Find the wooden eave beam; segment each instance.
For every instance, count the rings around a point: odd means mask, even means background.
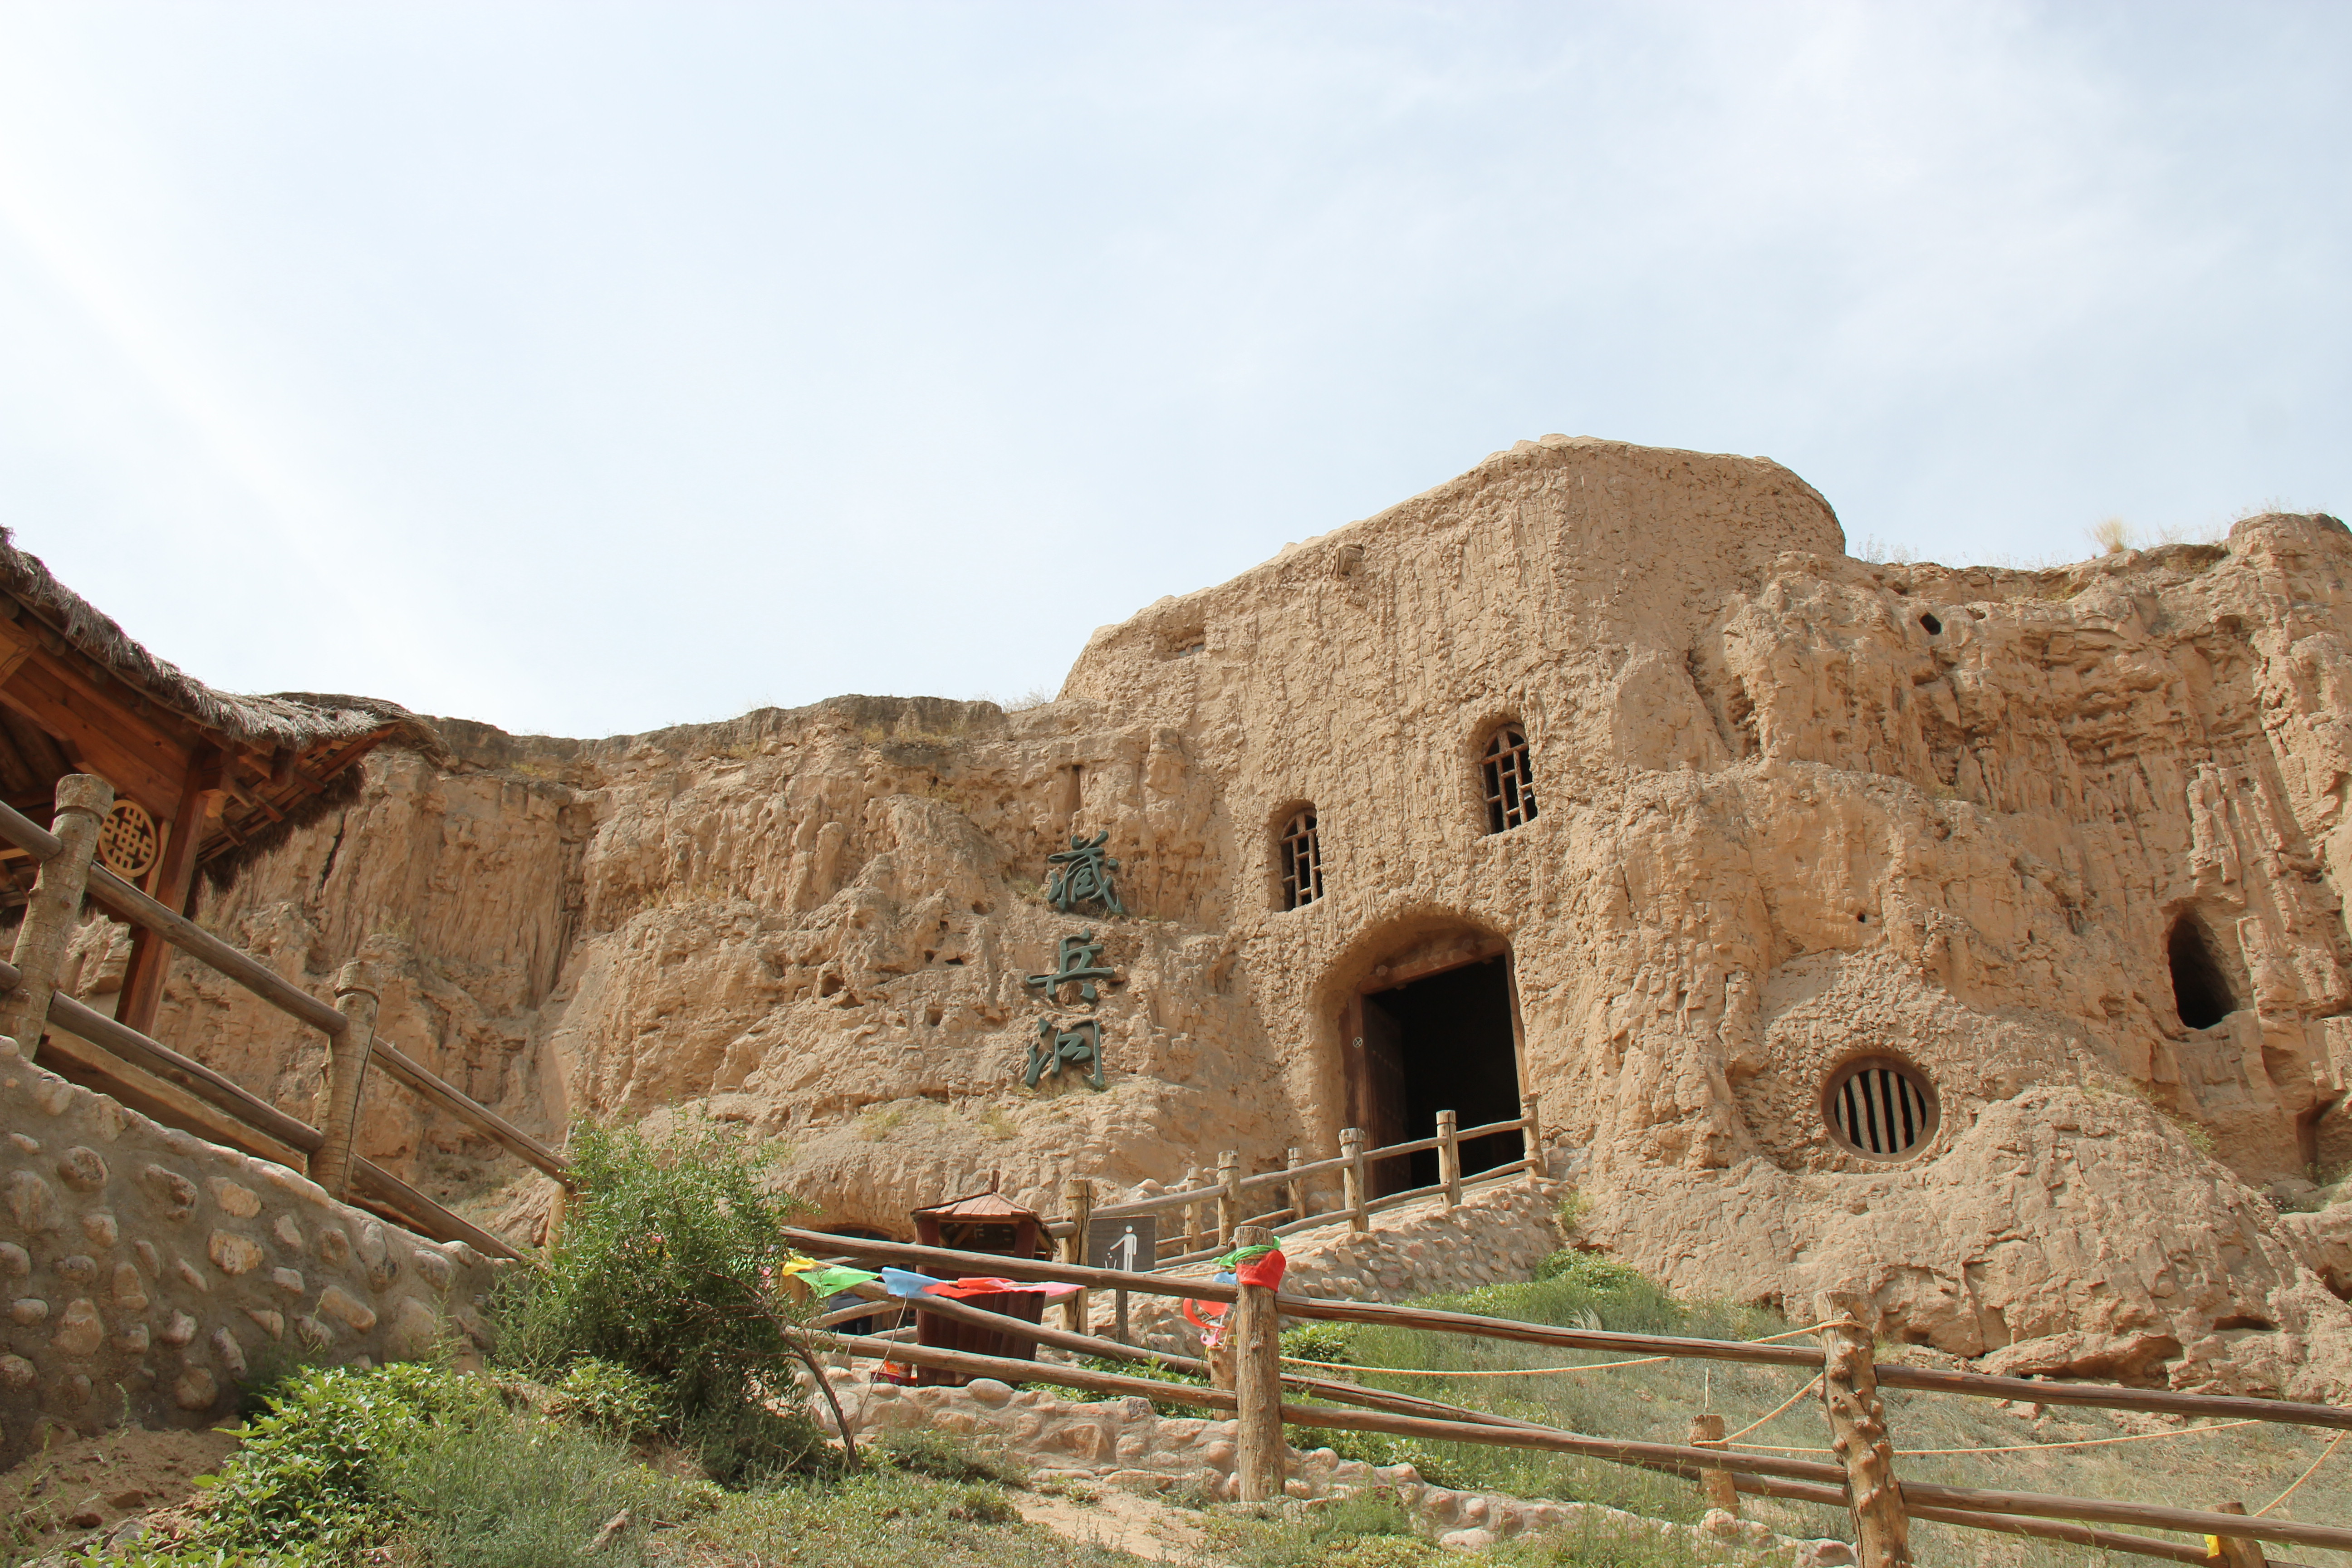
[[[394,726],[380,727],[302,754],[278,770],[285,778],[264,791],[245,791],[238,796],[250,809],[235,815],[225,813],[200,851],[200,860],[208,860],[242,845],[247,837],[289,815],[306,796],[321,794],[337,775],[363,758],[394,733]],[[253,773],[265,771],[248,753],[240,753],[238,759]]]
[[[87,771],[97,773],[156,816],[169,814],[176,805],[185,781],[190,746],[178,744],[120,704],[66,678],[60,665],[43,652],[36,652],[0,689],[0,700],[56,738],[71,759]]]

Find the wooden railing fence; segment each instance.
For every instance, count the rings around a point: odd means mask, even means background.
[[[1443,1194],[1448,1208],[1461,1205],[1465,1189],[1524,1173],[1532,1182],[1543,1175],[1538,1095],[1524,1096],[1518,1118],[1458,1130],[1454,1110],[1440,1110],[1434,1136],[1368,1149],[1360,1128],[1341,1129],[1336,1156],[1302,1163],[1300,1149],[1288,1149],[1284,1168],[1244,1176],[1238,1150],[1218,1154],[1215,1181],[1194,1186],[1199,1172],[1187,1173],[1185,1186],[1137,1200],[1096,1207],[1093,1180],[1074,1177],[1066,1190],[1066,1216],[1047,1222],[1046,1232],[1063,1242],[1063,1257],[1080,1263],[1087,1221],[1181,1212],[1181,1226],[1158,1237],[1155,1265],[1165,1268],[1206,1260],[1232,1249],[1234,1235],[1242,1226],[1266,1226],[1277,1237],[1346,1218],[1354,1231],[1367,1231],[1372,1214]],[[1436,1151],[1439,1179],[1433,1183],[1370,1198],[1373,1163]],[[1522,1157],[1465,1177],[1460,1147],[1470,1141],[1514,1131],[1522,1133]],[[1316,1185],[1335,1176],[1339,1183],[1337,1206],[1316,1209]],[[1254,1214],[1251,1210],[1279,1188],[1280,1205]]]
[[[1820,1347],[1591,1331],[1381,1303],[1320,1300],[1194,1278],[1113,1270],[791,1230],[786,1238],[815,1252],[950,1275],[977,1273],[1234,1305],[1242,1347],[1207,1360],[1157,1354],[1108,1339],[1049,1328],[930,1296],[913,1298],[915,1310],[973,1321],[1030,1342],[1093,1356],[1161,1364],[1213,1378],[1208,1388],[1052,1363],[980,1355],[866,1336],[834,1336],[847,1352],[1014,1383],[1030,1382],[1192,1405],[1237,1416],[1237,1474],[1243,1500],[1265,1500],[1283,1494],[1280,1427],[1288,1425],[1561,1452],[1661,1471],[1697,1482],[1712,1501],[1748,1494],[1845,1508],[1853,1515],[1861,1568],[1909,1568],[1908,1521],[1917,1520],[2217,1567],[2263,1563],[2263,1541],[2352,1551],[2352,1528],[2245,1514],[2235,1503],[2210,1510],[1900,1480],[1879,1389],[1900,1388],[1949,1394],[2352,1430],[2352,1407],[2015,1378],[1876,1363],[1871,1334],[1843,1314],[1819,1325]],[[1719,1427],[1685,1444],[1597,1437],[1412,1396],[1287,1373],[1255,1343],[1281,1317],[1391,1325],[1589,1352],[1746,1363],[1806,1371],[1820,1378],[1833,1463],[1720,1447]],[[2211,1537],[2220,1549],[2102,1528],[2108,1524]],[[1284,1389],[1358,1408],[1285,1403]],[[1270,1240],[1271,1232],[1247,1226],[1235,1240]]]
[[[32,1057],[46,1021],[73,1037],[50,1037],[51,1067],[159,1120],[305,1172],[334,1196],[355,1201],[436,1240],[462,1240],[492,1257],[518,1257],[509,1243],[457,1215],[353,1151],[357,1109],[370,1067],[379,1064],[394,1080],[569,1187],[569,1161],[374,1035],[378,984],[373,964],[354,960],[338,973],[335,1004],[325,1003],[93,861],[94,832],[84,832],[80,818],[103,816],[112,800],[112,787],[91,774],[60,780],[55,833],[0,803],[0,836],[40,862],[36,886],[9,963],[0,963],[0,1019]],[[60,962],[85,900],[152,932],[326,1037],[327,1070],[318,1128],[288,1114],[215,1070],[55,990]]]

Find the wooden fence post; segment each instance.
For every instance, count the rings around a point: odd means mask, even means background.
[[[1826,1358],[1821,1384],[1833,1450],[1845,1468],[1856,1531],[1859,1568],[1911,1568],[1906,1507],[1893,1465],[1894,1453],[1876,1385],[1872,1335],[1843,1301],[1825,1294],[1817,1299],[1817,1310],[1825,1322],[1821,1333]]]
[[[1549,1177],[1543,1148],[1539,1108],[1540,1094],[1530,1093],[1522,1097],[1523,1152],[1528,1163],[1527,1174],[1529,1184],[1538,1184]]]
[[[2208,1538],[2209,1546],[2217,1561],[2227,1568],[2267,1568],[2267,1558],[2259,1541],[2252,1537],[2213,1536]],[[2232,1500],[2216,1504],[2212,1511],[2243,1516],[2246,1511],[2243,1503]]]
[[[1086,1240],[1092,1215],[1093,1195],[1090,1181],[1074,1176],[1066,1186],[1066,1209],[1073,1229],[1064,1240],[1063,1261],[1080,1266],[1086,1265]],[[1089,1291],[1082,1289],[1070,1296],[1066,1302],[1066,1327],[1072,1332],[1088,1332]]]
[[[56,785],[52,832],[64,847],[40,866],[25,917],[20,924],[12,959],[21,976],[17,988],[0,999],[0,1033],[15,1037],[25,1060],[35,1060],[47,1024],[47,1011],[65,950],[79,920],[87,879],[101,824],[115,801],[113,786],[94,774],[66,774]]]
[[[1305,1184],[1294,1178],[1286,1184],[1289,1218],[1294,1221],[1305,1219],[1307,1214],[1302,1190]],[[1294,1170],[1302,1163],[1301,1150],[1293,1146],[1286,1151],[1286,1170]]]
[[[1708,1467],[1701,1470],[1700,1484],[1702,1498],[1707,1507],[1738,1514],[1738,1495],[1731,1472]],[[1725,1418],[1718,1414],[1704,1414],[1692,1416],[1690,1426],[1690,1442],[1693,1447],[1720,1448],[1725,1447]]]
[[[1340,1135],[1341,1155],[1348,1162],[1342,1172],[1344,1205],[1349,1213],[1351,1232],[1363,1233],[1370,1230],[1366,1162],[1364,1155],[1364,1132],[1360,1128],[1342,1129]]]
[[[1195,1201],[1184,1205],[1184,1242],[1181,1251],[1186,1253],[1202,1250],[1201,1205]],[[1201,1168],[1196,1164],[1187,1168],[1183,1181],[1183,1189],[1192,1190],[1201,1185],[1203,1173]]]
[[[1437,1111],[1436,1123],[1437,1149],[1440,1182],[1444,1188],[1446,1205],[1450,1209],[1459,1206],[1462,1200],[1461,1156],[1457,1135],[1457,1111],[1451,1110]]]
[[[379,1005],[378,983],[374,964],[355,959],[341,966],[335,984],[336,1007],[348,1023],[341,1036],[330,1037],[320,1123],[322,1144],[308,1162],[310,1178],[340,1201],[349,1193],[356,1120],[373,1047]]]
[[[1283,1497],[1285,1489],[1278,1307],[1274,1289],[1244,1283],[1238,1286],[1238,1299],[1232,1310],[1234,1388],[1238,1402],[1236,1475],[1240,1500],[1250,1503]],[[1266,1226],[1239,1226],[1233,1237],[1234,1246],[1278,1245],[1278,1237]]]
[[[1220,1191],[1217,1200],[1217,1243],[1221,1249],[1230,1250],[1234,1245],[1236,1227],[1244,1217],[1242,1207],[1240,1157],[1236,1150],[1220,1152],[1218,1170]]]

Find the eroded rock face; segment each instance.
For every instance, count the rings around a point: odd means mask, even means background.
[[[524,738],[451,721],[456,771],[379,756],[362,801],[262,862],[204,916],[318,991],[355,953],[386,966],[382,1029],[405,1049],[530,1127],[698,1103],[790,1146],[790,1179],[837,1224],[903,1232],[909,1206],[987,1183],[1051,1208],[1067,1174],[1172,1183],[1229,1147],[1263,1170],[1296,1144],[1322,1153],[1349,1118],[1348,1004],[1403,955],[1508,942],[1528,1086],[1542,1090],[1552,1143],[1589,1151],[1587,1235],[1678,1284],[1809,1307],[1820,1290],[1862,1291],[1889,1333],[2015,1366],[2352,1394],[2342,1205],[2284,1222],[2254,1188],[2351,1154],[2352,977],[2337,888],[2347,869],[2352,535],[2328,517],[2252,518],[2221,546],[2176,545],[2040,574],[1854,562],[1826,501],[1772,463],[1547,437],[1390,510],[1096,634],[1054,704],[1010,714],[990,704],[860,698],[605,742]],[[317,1047],[242,992],[182,966],[158,1033],[300,1113],[317,1083]],[[1019,1085],[1056,937],[1091,927],[1123,975],[1101,1003],[1110,1086]],[[1934,1096],[1936,1131],[1901,1163],[1868,1161],[1830,1135],[1822,1107],[1830,1076],[1871,1054],[1908,1063]],[[382,1084],[362,1120],[365,1152],[451,1191],[488,1152]],[[1042,904],[1046,854],[1107,829],[1129,918],[1070,919]],[[1489,834],[1477,751],[1507,719],[1528,736],[1541,814]],[[1276,831],[1303,805],[1318,812],[1327,896],[1279,909]],[[86,993],[101,994],[120,959],[98,924],[77,950]],[[529,1231],[533,1200],[518,1187],[508,1221]]]

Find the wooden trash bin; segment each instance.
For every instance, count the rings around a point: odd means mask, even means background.
[[[1043,1217],[1003,1198],[992,1190],[912,1212],[919,1245],[1031,1260],[1040,1256],[1039,1245],[1045,1234]],[[1025,1361],[1034,1359],[1034,1342],[920,1310],[921,1298],[915,1298],[918,1344]],[[969,1306],[1040,1323],[1045,1297],[1041,1291],[1025,1289],[976,1294],[961,1298]],[[918,1369],[917,1384],[960,1386],[971,1380],[965,1375],[936,1369]],[[948,1279],[986,1278],[985,1271],[975,1268],[968,1272],[940,1273]]]
[[[918,1344],[1022,1361],[1034,1360],[1035,1341],[921,1311],[919,1299],[917,1302]],[[1021,1290],[974,1294],[961,1298],[963,1303],[979,1310],[1004,1314],[1033,1324],[1041,1322],[1045,1296],[1038,1290]],[[961,1386],[971,1380],[964,1374],[927,1367],[916,1369],[915,1384]]]

